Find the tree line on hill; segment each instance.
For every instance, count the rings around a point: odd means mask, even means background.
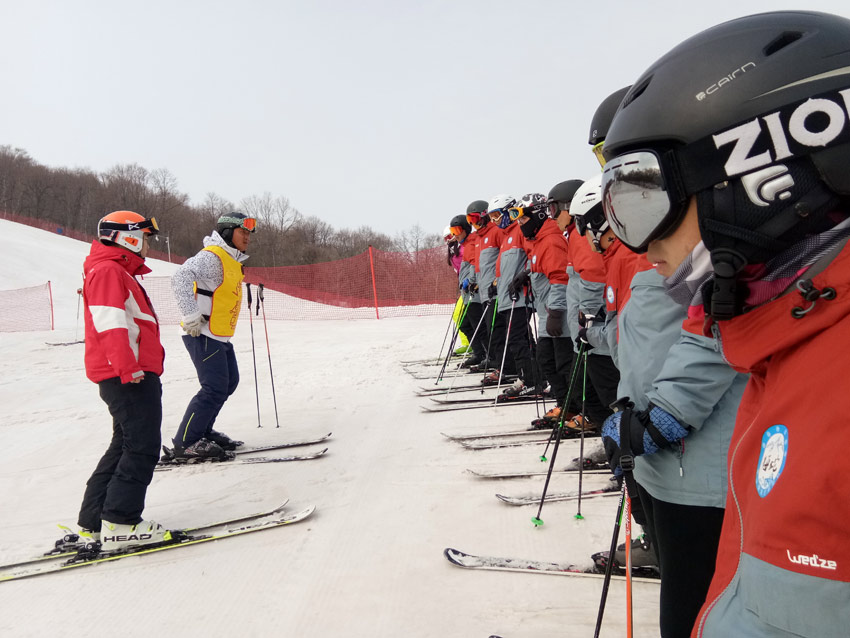
[[[315,216],[306,216],[292,206],[288,198],[267,193],[247,197],[235,204],[211,191],[198,206],[189,202],[189,195],[179,192],[176,178],[166,169],[149,170],[137,164],[118,164],[101,174],[88,169],[53,168],[37,163],[25,150],[4,145],[0,149],[0,211],[53,223],[60,227],[93,235],[99,219],[107,212],[114,210],[131,210],[148,217],[156,217],[162,229],[158,250],[188,257],[199,250],[201,239],[214,225],[217,218],[224,213],[236,210],[258,219],[262,233],[257,234],[251,246],[251,266],[268,267],[309,264],[346,258],[362,253],[371,245],[376,249],[411,253],[442,245],[439,234],[429,234],[417,225],[392,237],[366,226],[339,230]]]

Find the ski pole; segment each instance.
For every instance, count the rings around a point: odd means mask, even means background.
[[[580,436],[579,471],[578,476],[578,488],[577,511],[575,518],[581,520],[584,518],[581,512],[582,486],[583,482],[584,460],[585,426],[586,412],[586,396],[587,374],[587,360],[588,354],[586,348],[583,353],[584,365],[584,369],[582,389],[582,407],[581,414],[582,420]]]
[[[498,399],[501,382],[503,376],[502,372],[504,368],[505,359],[511,332],[512,319],[516,303],[516,299],[512,299],[512,303],[510,311],[509,319],[501,363],[499,370],[499,376],[497,384],[497,390],[496,397],[494,400],[494,406],[498,403]]]
[[[453,333],[452,339],[449,350],[446,354],[439,372],[435,381],[436,386],[443,377],[450,358],[454,351],[454,347],[457,341],[457,338],[461,330],[461,326],[466,316],[469,305],[469,301],[467,301],[464,306],[463,312],[462,312],[455,329]]]
[[[273,374],[271,354],[269,340],[264,303],[264,284],[260,283],[258,286],[258,301],[257,310],[262,309],[263,321],[267,346],[272,391],[274,404],[276,423],[276,428],[279,428],[278,409],[277,409],[275,388]]]
[[[479,331],[489,308],[490,302],[488,299],[483,312],[473,333],[472,338],[470,338],[470,343],[473,342]],[[464,355],[460,363],[455,370],[455,372],[461,369],[469,354],[468,350]],[[459,375],[455,374],[452,378],[452,382],[446,393],[448,395],[452,390],[456,380]]]
[[[537,516],[531,519],[535,526],[540,526],[544,523],[540,517],[554,466],[564,427],[564,421],[566,410],[577,375],[580,358],[577,358],[572,373],[567,395],[558,422],[549,438],[546,448],[547,451],[554,434],[555,440],[552,455],[552,459],[549,466],[543,490]],[[545,452],[541,457],[541,461],[546,461]],[[583,343],[579,353],[583,350]]]
[[[76,342],[78,339],[79,317],[80,311],[80,303],[82,296],[83,291],[81,287],[77,289],[78,298],[76,318],[75,326],[75,330],[74,341]]]
[[[260,417],[260,410],[257,373],[255,347],[253,326],[252,317],[252,300],[251,285],[246,283],[249,312],[249,319],[251,338],[253,364],[255,384],[255,388],[258,420],[258,428],[262,427]]]
[[[441,346],[440,352],[436,360],[438,361],[442,360],[443,350],[445,347],[447,338],[449,334],[452,325],[455,312],[457,306],[457,302],[449,315],[449,319]]]
[[[626,482],[624,481],[622,487],[612,538],[605,570],[600,603],[594,634],[594,638],[599,638],[607,597],[608,592],[613,571],[614,560],[622,517],[624,512],[627,495],[627,491]]]
[[[568,392],[564,401],[557,423],[550,436],[543,454],[541,457],[541,461],[546,461],[546,453],[554,435],[556,428],[563,426],[564,419],[577,375],[578,369],[584,347],[583,343],[578,355],[575,359],[572,370],[568,387]]]
[[[624,513],[625,523],[625,558],[626,580],[626,607],[627,619],[626,617],[627,638],[632,638],[633,634],[633,603],[631,546],[631,503],[630,496],[626,494]]]

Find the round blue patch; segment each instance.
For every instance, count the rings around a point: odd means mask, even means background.
[[[608,303],[613,305],[615,302],[615,295],[614,290],[612,286],[608,286],[606,292],[606,296]]]
[[[787,426],[777,424],[768,429],[763,435],[756,477],[756,489],[761,497],[766,497],[774,487],[784,468],[787,457],[789,436]]]

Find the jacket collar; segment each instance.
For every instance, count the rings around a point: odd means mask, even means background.
[[[796,283],[783,295],[751,311],[727,321],[718,322],[725,358],[739,371],[750,372],[776,353],[795,347],[833,326],[850,314],[850,244],[848,244],[815,276],[805,273],[796,281],[808,282],[822,294],[828,288],[835,290],[835,297],[831,299],[821,297],[812,302],[804,299]],[[809,271],[818,271],[821,265],[816,263]]]
[[[108,246],[103,244],[97,240],[93,240],[90,253],[84,263],[84,270],[87,272],[96,264],[108,261],[116,262],[120,265],[132,276],[148,274],[153,271],[145,264],[144,259],[140,256],[125,249],[117,246]]]

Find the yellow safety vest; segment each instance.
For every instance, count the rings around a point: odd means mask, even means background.
[[[230,337],[234,334],[241,308],[242,292],[241,284],[244,278],[243,266],[225,250],[218,246],[209,246],[202,249],[213,253],[220,258],[223,269],[223,281],[214,291],[210,292],[195,288],[199,293],[211,296],[211,309],[209,317],[209,331],[216,336]]]

